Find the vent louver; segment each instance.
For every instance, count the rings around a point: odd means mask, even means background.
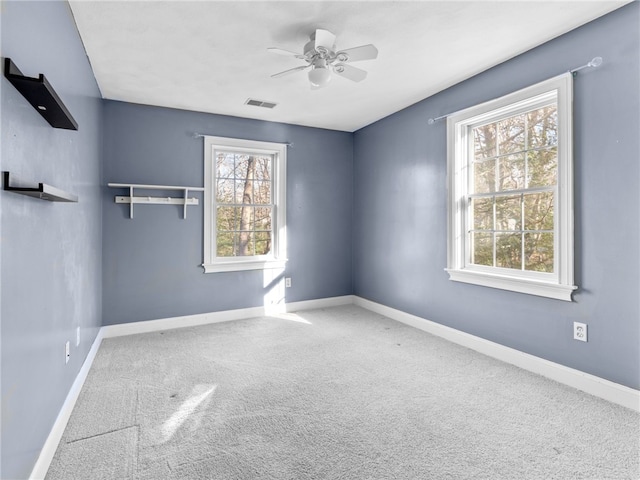
[[[271,109],[275,107],[277,105],[276,103],[263,101],[249,98],[244,104],[254,106]]]

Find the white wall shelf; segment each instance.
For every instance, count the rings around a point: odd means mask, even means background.
[[[190,191],[204,191],[204,187],[177,186],[138,184],[114,183],[107,183],[110,188],[125,188],[129,189],[129,196],[115,196],[115,203],[124,203],[130,205],[130,218],[133,219],[133,208],[134,204],[153,204],[176,205],[184,205],[183,216],[186,220],[187,205],[198,205],[199,201],[197,198],[188,196]],[[182,197],[175,197],[167,196],[163,197],[157,196],[134,196],[134,189],[145,190],[153,190],[160,191],[175,190],[184,192]]]

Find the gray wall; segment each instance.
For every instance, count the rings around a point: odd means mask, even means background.
[[[367,127],[355,133],[354,262],[354,290],[357,295],[508,346],[638,389],[640,385],[639,236],[640,201],[639,196],[639,42],[638,30],[640,5],[636,2]],[[571,303],[454,282],[446,275],[446,122],[427,125],[427,119],[495,98],[584,64],[597,55],[605,58],[601,68],[582,71],[574,81],[574,100],[576,281],[580,288]],[[588,344],[572,340],[572,321],[586,322],[590,331]]]
[[[95,81],[66,2],[23,2],[3,1],[2,6],[2,57],[11,57],[25,75],[36,77],[40,73],[44,73],[79,124],[79,132],[52,128],[5,78],[1,76],[1,168],[30,181],[47,183],[79,195],[79,203],[53,203],[0,190],[1,212],[1,298],[2,392],[2,463],[0,477],[8,479],[27,478],[97,332],[101,321],[101,207],[100,186],[101,102]],[[64,344],[68,339],[71,343],[71,361],[65,365]],[[81,329],[81,344],[76,348],[75,339],[78,325]]]
[[[109,101],[105,105],[105,141],[103,205],[103,323],[107,325],[258,306],[262,306],[272,286],[266,284],[263,271],[251,271],[205,274],[200,266],[203,261],[203,194],[195,193],[200,199],[200,205],[188,207],[186,221],[179,206],[141,205],[134,207],[134,219],[129,219],[128,206],[114,203],[114,196],[129,193],[106,187],[107,182],[197,186],[203,186],[203,139],[193,137],[194,132],[272,142],[290,142],[295,145],[288,150],[287,189],[288,262],[285,274],[292,278],[292,287],[286,290],[286,301],[290,302],[351,294],[351,252],[353,140],[352,134],[276,123]]]

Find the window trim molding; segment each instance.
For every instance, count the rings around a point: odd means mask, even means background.
[[[447,223],[447,271],[451,280],[546,297],[572,302],[571,294],[577,288],[574,284],[573,174],[572,127],[573,82],[571,73],[566,73],[490,101],[450,114],[447,119],[447,172],[448,200]],[[512,116],[554,98],[557,103],[558,121],[558,178],[556,190],[557,203],[554,221],[555,242],[554,247],[554,274],[545,274],[516,271],[509,275],[509,270],[497,267],[477,268],[466,264],[468,241],[466,232],[468,183],[468,146],[467,133],[473,124],[478,124],[489,118]]]
[[[204,197],[204,260],[202,265],[205,273],[209,273],[266,269],[273,268],[284,268],[287,262],[286,251],[286,178],[287,144],[204,135],[204,184],[205,188]],[[273,214],[275,218],[272,220],[275,233],[272,240],[273,247],[271,254],[267,255],[244,257],[216,257],[215,252],[216,225],[215,218],[215,178],[214,157],[213,153],[216,148],[246,152],[266,153],[274,156],[272,194],[274,198]]]

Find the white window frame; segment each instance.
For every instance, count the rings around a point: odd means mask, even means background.
[[[205,273],[268,269],[273,268],[284,268],[287,262],[286,253],[286,172],[287,144],[267,142],[212,136],[204,136],[204,203],[204,260],[203,267]],[[215,154],[216,150],[247,152],[266,155],[273,155],[273,161],[272,194],[274,202],[272,214],[272,225],[273,231],[271,252],[267,255],[259,255],[243,257],[216,257],[216,246]]]
[[[451,280],[568,301],[572,301],[571,294],[577,288],[574,284],[573,219],[572,98],[572,75],[567,73],[499,98],[449,115],[447,119],[448,205],[448,258],[446,270]],[[469,177],[472,158],[469,135],[473,127],[515,115],[548,104],[555,99],[557,103],[558,125],[558,176],[555,194],[554,231],[554,273],[524,271],[505,268],[474,265],[470,263],[468,226],[469,220]]]

